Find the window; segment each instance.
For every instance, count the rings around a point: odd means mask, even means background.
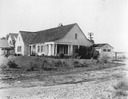
[[[106,49],[103,49],[103,52],[106,52]]]
[[[111,52],[111,49],[108,49],[108,52]]]
[[[43,44],[41,47],[41,52],[43,52]]]
[[[64,45],[64,54],[68,54],[68,45]]]
[[[40,46],[38,46],[38,52],[40,52]]]
[[[10,40],[10,44],[13,44],[11,42]]]
[[[75,34],[75,39],[77,39],[77,34]]]
[[[17,48],[17,52],[21,52],[21,46],[18,46]]]

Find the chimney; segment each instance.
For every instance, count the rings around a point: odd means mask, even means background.
[[[60,27],[64,25],[61,23],[57,26]]]

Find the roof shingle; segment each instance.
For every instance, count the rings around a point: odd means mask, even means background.
[[[9,48],[9,45],[6,39],[0,39],[0,48]]]
[[[109,45],[110,46],[109,44],[105,43],[101,43],[99,44],[95,44],[91,46],[94,47],[101,47],[105,45]],[[113,48],[112,45],[111,47]]]
[[[53,41],[63,38],[71,29],[71,28],[77,23],[73,24],[62,26],[57,27],[45,30],[35,32],[21,31],[20,32],[24,42],[27,44],[43,43],[46,42]]]
[[[9,33],[10,37],[11,35],[12,40],[16,40],[14,39],[17,38],[18,34],[16,33]]]

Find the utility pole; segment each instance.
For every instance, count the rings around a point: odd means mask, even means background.
[[[93,37],[94,33],[90,32],[87,34],[89,35],[89,39],[92,40],[93,39],[92,35]]]

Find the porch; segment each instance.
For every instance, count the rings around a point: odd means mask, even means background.
[[[73,45],[69,43],[44,43],[46,44],[41,44],[31,45],[30,48],[30,55],[34,54],[41,55],[43,54],[49,56],[55,56],[59,54],[59,53],[63,53],[64,55],[69,56],[73,54],[74,53],[78,53],[78,50],[80,45]]]

